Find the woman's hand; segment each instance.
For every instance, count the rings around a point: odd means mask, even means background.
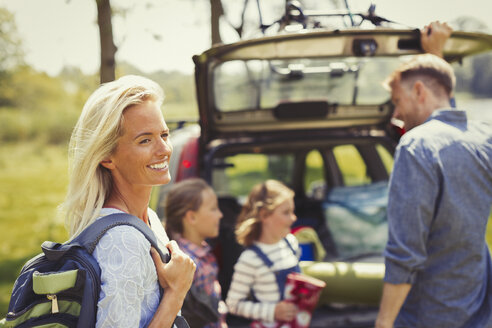
[[[151,248],[151,254],[155,264],[159,282],[162,288],[171,290],[175,292],[179,292],[185,295],[191,286],[195,272],[196,266],[192,259],[187,255],[181,251],[175,241],[170,241],[166,246],[169,250],[171,256],[169,263],[163,263],[157,251],[153,248]]]
[[[185,297],[192,283],[196,266],[189,256],[188,256],[181,251],[175,241],[171,241],[166,246],[169,250],[171,257],[169,263],[163,263],[157,250],[151,247],[151,253],[156,269],[160,286],[166,290],[148,328],[160,327],[172,327],[174,320],[182,305]]]
[[[290,302],[284,301],[280,301],[282,302],[277,303],[275,307],[274,316],[275,320],[278,321],[284,321],[288,322],[293,320],[295,317],[298,311],[297,307],[292,303]]]

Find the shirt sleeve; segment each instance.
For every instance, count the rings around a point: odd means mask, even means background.
[[[394,169],[390,180],[388,206],[388,213],[389,237],[385,252],[385,262],[386,268],[384,281],[389,283],[398,284],[406,283],[414,284],[417,271],[422,268],[427,258],[426,244],[434,215],[434,209],[439,187],[438,173],[433,166],[432,155],[427,153],[425,147],[421,147],[419,142],[408,142],[398,148],[395,157]]]
[[[156,271],[150,255],[150,244],[143,235],[137,232],[134,228],[126,226],[118,226],[106,232],[97,245],[93,254],[101,267],[101,289],[98,307],[96,327],[135,327],[144,326],[148,318],[142,318],[142,313],[148,313],[152,305],[144,301],[144,295],[148,293],[149,283],[156,279],[151,273]],[[158,292],[155,297],[159,297]]]
[[[267,322],[274,322],[274,314],[276,303],[255,302],[250,299],[252,288],[255,282],[255,273],[257,270],[250,262],[250,257],[255,255],[252,251],[245,250],[241,255],[235,265],[231,283],[226,300],[227,305],[230,313],[251,319],[264,321]]]

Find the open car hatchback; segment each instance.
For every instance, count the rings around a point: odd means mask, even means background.
[[[372,327],[376,318],[384,273],[383,250],[387,240],[386,204],[395,148],[403,131],[391,121],[393,109],[388,92],[382,86],[382,81],[402,62],[421,52],[418,30],[379,28],[371,29],[350,28],[341,30],[303,29],[214,47],[194,57],[196,85],[200,117],[200,125],[188,125],[172,132],[174,152],[171,162],[171,172],[174,182],[191,177],[203,177],[217,193],[223,217],[219,237],[211,241],[219,263],[219,279],[225,299],[230,283],[234,264],[242,248],[235,240],[234,230],[237,216],[246,197],[253,186],[268,179],[280,180],[294,190],[297,220],[293,228],[300,232],[303,226],[313,227],[320,242],[313,243],[309,236],[298,236],[303,252],[300,265],[304,273],[327,282],[310,327]],[[444,47],[444,56],[448,61],[458,62],[466,56],[492,49],[492,35],[455,31]],[[163,218],[163,200],[171,185],[160,187],[158,213]],[[232,316],[228,320],[231,327],[241,326]]]

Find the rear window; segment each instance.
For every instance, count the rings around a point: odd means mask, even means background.
[[[379,144],[377,146],[376,144],[376,149],[389,175],[390,175],[393,169],[394,159],[392,155],[390,153],[386,148]]]
[[[252,153],[250,154],[239,154],[222,158],[218,158],[214,160],[214,168],[212,174],[212,184],[217,194],[221,196],[234,196],[241,200],[245,199],[254,185],[261,183],[268,179],[275,179],[283,182],[287,185],[291,184],[291,179],[294,163],[294,156],[291,154],[258,154]]]
[[[353,186],[369,184],[371,181],[370,177],[367,174],[367,168],[365,163],[357,149],[354,145],[343,145],[341,146],[334,147],[333,152],[340,170],[341,171],[345,186]]]
[[[305,195],[315,199],[323,199],[326,187],[324,173],[324,169],[323,158],[318,150],[311,150],[306,157],[305,169],[304,180],[304,191]]]
[[[389,99],[389,94],[381,85],[382,81],[400,64],[399,58],[375,58],[345,57],[347,58],[330,58],[312,59],[308,58],[285,60],[250,60],[246,61],[236,60],[224,62],[215,67],[213,73],[213,91],[216,108],[220,111],[238,111],[251,109],[274,108],[280,103],[306,101],[325,101],[342,105],[364,105],[381,104]]]

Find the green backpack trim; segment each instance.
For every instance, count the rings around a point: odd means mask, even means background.
[[[34,306],[30,309],[14,320],[10,320],[3,323],[5,328],[15,327],[30,319],[39,317],[45,315],[51,314],[52,306],[50,301],[38,304]],[[61,300],[57,302],[59,307],[59,312],[69,314],[75,317],[79,317],[81,306],[78,302]],[[0,328],[1,326],[2,322],[0,322]]]
[[[61,272],[47,273],[33,272],[33,290],[35,294],[41,295],[52,294],[56,294],[60,292],[74,287],[76,282],[78,269]]]

